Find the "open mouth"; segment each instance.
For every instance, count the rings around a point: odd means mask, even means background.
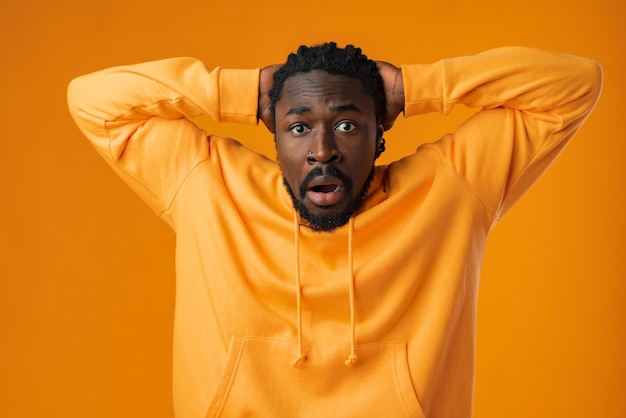
[[[318,206],[330,206],[336,204],[341,201],[345,193],[345,189],[342,183],[331,181],[331,182],[320,179],[318,181],[314,181],[310,183],[306,191],[306,195],[309,201]]]
[[[324,185],[320,185],[314,186],[309,189],[310,190],[316,193],[326,193],[339,192],[341,188],[342,187],[338,184],[328,184]]]
[[[349,177],[332,165],[323,168],[319,167],[313,168],[305,177],[301,183],[298,190],[300,199],[306,201],[315,206],[328,209],[333,206],[348,198],[352,193],[352,183]]]

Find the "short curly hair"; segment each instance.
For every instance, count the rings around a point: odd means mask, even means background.
[[[339,48],[335,42],[328,42],[323,44],[309,47],[303,45],[298,48],[297,53],[291,53],[282,67],[274,73],[274,81],[273,86],[269,93],[270,101],[270,110],[275,119],[275,108],[277,103],[281,98],[285,82],[292,76],[316,70],[321,70],[331,74],[335,74],[360,79],[364,93],[370,96],[374,99],[377,122],[382,121],[385,115],[385,96],[383,83],[375,62],[362,53],[361,49],[352,45],[348,45],[344,48]]]

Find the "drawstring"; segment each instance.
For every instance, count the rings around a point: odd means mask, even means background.
[[[356,339],[355,288],[353,266],[353,246],[354,216],[349,219],[348,242],[348,278],[350,314],[350,354],[344,362],[346,366],[351,367],[358,362],[358,358],[356,351]],[[299,244],[300,236],[299,229],[300,227],[297,212],[294,215],[294,229],[295,261],[296,299],[297,321],[297,338],[298,354],[295,359],[291,362],[292,367],[298,367],[301,362],[306,360],[307,356],[303,351],[302,322],[302,293],[300,269]]]
[[[355,307],[355,288],[353,266],[353,243],[354,217],[351,217],[349,221],[348,242],[348,260],[349,298],[350,308],[351,346],[350,354],[345,361],[346,366],[351,367],[357,362],[358,358],[356,354],[356,330]]]
[[[302,342],[302,311],[301,304],[302,294],[300,275],[299,248],[299,222],[297,213],[294,213],[295,243],[295,256],[296,278],[296,292],[297,326],[297,333],[298,355],[291,363],[292,367],[297,367],[302,361],[306,360],[306,355],[303,351]]]

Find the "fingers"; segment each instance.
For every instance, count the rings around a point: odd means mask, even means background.
[[[274,120],[270,110],[270,106],[271,102],[269,97],[269,93],[273,85],[274,73],[282,66],[278,64],[265,67],[260,70],[259,81],[258,104],[257,118],[263,122],[270,132],[274,133]]]
[[[385,92],[386,106],[386,114],[383,123],[384,130],[389,130],[394,124],[397,117],[404,110],[404,94],[403,79],[401,69],[387,62],[381,61],[377,61],[377,68],[382,79]]]

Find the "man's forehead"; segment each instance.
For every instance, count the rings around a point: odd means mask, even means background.
[[[360,79],[337,74],[332,74],[317,70],[295,75],[285,81],[281,98],[277,101],[277,106],[288,106],[293,109],[289,113],[304,113],[309,104],[319,104],[324,103],[333,110],[342,111],[359,110],[369,102],[374,102],[371,97],[363,92],[362,85]]]
[[[356,90],[362,91],[360,78],[345,76],[347,75],[329,73],[322,70],[313,70],[305,73],[298,73],[286,79],[283,88],[283,93],[289,90],[320,88],[322,89],[345,88],[352,90],[356,87],[360,87]]]

